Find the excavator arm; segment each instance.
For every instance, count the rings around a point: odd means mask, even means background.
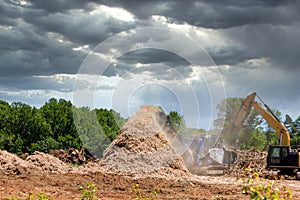
[[[280,139],[280,145],[285,145],[290,146],[290,135],[287,129],[282,122],[275,117],[262,107],[259,103],[255,101],[253,104],[254,109],[261,115],[276,132],[278,136]]]
[[[272,111],[262,100],[259,96],[257,96],[255,92],[253,92],[245,98],[237,114],[234,119],[230,124],[230,125],[223,129],[219,135],[213,148],[209,149],[218,151],[222,145],[221,136],[226,133],[230,133],[236,135],[241,128],[243,123],[251,112],[252,107],[259,113],[276,132],[280,140],[280,145],[290,146],[290,135],[287,129],[284,125],[276,116]],[[237,157],[236,153],[228,149],[223,146],[223,164],[231,164],[235,162]],[[262,105],[255,101],[256,96],[258,97],[265,107],[265,109]],[[211,152],[210,154],[211,157],[215,158]],[[300,153],[299,155],[299,164],[300,162]]]
[[[237,134],[237,133],[240,129],[243,123],[246,119],[249,114],[250,114],[252,107],[261,115],[276,132],[277,133],[279,138],[280,138],[280,145],[285,145],[290,146],[290,135],[287,129],[284,125],[276,116],[272,111],[256,94],[257,93],[253,92],[245,98],[235,118],[229,126],[223,129],[219,137],[223,135],[223,133],[228,133]],[[257,102],[255,100],[256,97],[258,97],[261,101],[265,107],[266,108],[263,107]],[[219,139],[216,141],[219,142]]]
[[[261,115],[276,132],[278,136],[280,139],[280,145],[285,145],[290,146],[290,135],[287,129],[284,124],[280,121],[268,106],[258,97],[254,91],[253,93],[252,93],[246,97],[242,105],[239,110],[235,119],[232,124],[232,129],[238,129],[242,124],[250,113],[252,107]],[[259,103],[254,100],[256,96],[261,100],[266,109],[259,104]]]

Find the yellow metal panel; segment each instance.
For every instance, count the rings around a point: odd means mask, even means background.
[[[300,166],[300,152],[298,152],[298,166]]]

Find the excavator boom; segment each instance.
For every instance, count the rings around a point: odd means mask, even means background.
[[[276,132],[277,133],[279,138],[280,138],[280,145],[285,145],[290,146],[290,135],[287,129],[284,124],[280,121],[267,105],[257,96],[255,92],[253,92],[245,98],[245,99],[236,116],[230,127],[222,131],[234,133],[240,129],[242,124],[250,113],[252,107],[261,115]],[[254,100],[256,96],[261,100],[266,109],[259,104],[259,103]]]
[[[259,112],[259,113],[277,133],[279,138],[280,138],[280,145],[285,145],[290,146],[290,135],[288,131],[282,122],[280,121],[267,111],[257,102],[253,102],[253,106],[255,109],[255,110]]]

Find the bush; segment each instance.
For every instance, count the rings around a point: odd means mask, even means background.
[[[80,200],[97,200],[96,193],[97,191],[94,184],[90,183],[86,183],[85,186],[79,186],[78,189],[82,194],[83,195]]]
[[[133,192],[134,196],[135,194],[136,200],[156,200],[157,192],[155,191],[151,191],[149,195],[148,196],[150,197],[144,197],[142,193],[139,188],[139,184],[133,184],[132,186]]]
[[[279,186],[274,180],[268,181],[262,178],[260,178],[258,173],[254,171],[253,175],[245,179],[243,184],[242,191],[243,194],[250,195],[250,199],[261,200],[285,200],[292,199],[292,195],[290,189],[285,186]]]

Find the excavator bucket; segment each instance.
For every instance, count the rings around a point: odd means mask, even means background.
[[[198,175],[222,175],[224,174],[224,170],[226,169],[224,165],[213,158],[212,158],[209,154],[204,157],[201,158],[199,163],[195,163],[193,167],[190,169],[191,173]]]

